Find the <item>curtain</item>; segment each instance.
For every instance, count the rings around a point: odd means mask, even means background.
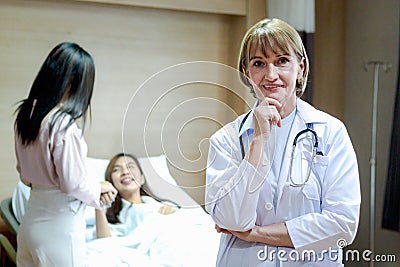
[[[287,22],[292,25],[295,29],[299,31],[303,31],[309,33],[315,33],[315,0],[267,0],[267,5],[268,17],[272,18],[274,17],[279,18]]]
[[[382,223],[382,227],[391,230],[400,231],[400,161],[400,91],[400,33],[399,36],[399,64],[395,103],[393,119],[391,139],[389,159],[388,170],[388,174],[386,182],[386,186],[384,202],[383,214]]]
[[[309,60],[310,66],[310,70],[307,87],[302,97],[302,99],[312,104],[313,92],[313,77],[314,55],[314,43],[315,21],[315,0],[268,0],[267,3],[268,18],[278,18],[284,20],[295,28],[299,33],[303,41]]]

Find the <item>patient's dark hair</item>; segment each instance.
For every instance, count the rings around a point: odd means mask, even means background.
[[[115,201],[112,203],[111,207],[107,209],[106,214],[106,215],[108,222],[113,224],[120,223],[118,216],[122,208],[122,202],[120,194],[117,194]],[[144,176],[144,174],[139,162],[137,158],[133,155],[125,153],[118,153],[111,159],[106,169],[105,176],[105,180],[108,181],[113,184],[111,176],[112,175],[112,171],[116,161],[120,158],[123,157],[128,157],[134,160],[136,163],[142,175]],[[146,178],[144,183],[140,189],[140,195],[143,196],[150,196],[143,190],[143,186],[146,182]]]
[[[19,106],[16,110],[17,116],[15,122],[15,128],[24,145],[28,145],[36,140],[43,120],[57,105],[62,103],[51,119],[50,126],[50,133],[59,119],[66,115],[70,115],[71,119],[66,126],[65,129],[72,125],[75,120],[82,117],[83,121],[82,130],[84,130],[87,110],[90,109],[90,104],[93,91],[95,74],[95,69],[93,60],[89,53],[77,44],[67,42],[63,42],[54,47],[46,58],[37,75],[32,85],[28,98],[21,101]]]

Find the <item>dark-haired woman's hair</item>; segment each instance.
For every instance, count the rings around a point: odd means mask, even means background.
[[[15,122],[15,127],[24,145],[28,145],[36,140],[43,120],[49,113],[53,109],[59,104],[61,104],[51,119],[50,126],[50,131],[52,131],[57,120],[69,114],[71,118],[65,129],[72,125],[75,120],[82,117],[83,120],[82,131],[85,125],[87,112],[90,107],[90,103],[93,91],[95,74],[95,69],[93,60],[89,53],[77,44],[73,43],[63,42],[54,47],[45,60],[34,81],[27,99],[22,100],[16,111],[17,115]]]
[[[114,202],[112,203],[111,207],[107,209],[106,214],[106,215],[108,222],[113,224],[120,223],[118,216],[122,208],[122,202],[120,194],[117,194],[117,195]],[[127,157],[133,159],[136,163],[139,169],[141,174],[144,175],[143,171],[137,158],[134,156],[130,154],[124,153],[118,153],[111,159],[106,169],[105,176],[105,180],[108,181],[113,184],[112,178],[111,178],[114,165],[117,160],[122,157]],[[140,190],[140,195],[143,196],[150,196],[143,189],[143,184]],[[144,184],[145,182],[146,184],[146,178],[145,180]]]

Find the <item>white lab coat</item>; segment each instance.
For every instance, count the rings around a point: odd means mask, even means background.
[[[282,166],[276,189],[276,207],[274,207],[270,181],[274,179],[267,163],[258,171],[242,157],[239,139],[240,134],[243,140],[244,149],[246,153],[254,132],[253,112],[249,115],[239,134],[239,128],[244,115],[220,129],[211,137],[206,176],[206,210],[210,213],[216,224],[225,229],[244,231],[251,229],[256,225],[262,226],[285,222],[295,249],[269,246],[261,243],[252,243],[241,240],[230,234],[222,234],[217,262],[218,266],[342,266],[342,252],[338,244],[350,244],[355,237],[358,225],[361,198],[357,160],[349,137],[344,125],[337,119],[316,109],[298,98],[297,103],[297,111],[288,139],[283,158]],[[324,154],[316,156],[308,183],[301,187],[290,186],[288,175],[293,141],[297,133],[306,128],[306,123],[311,123],[318,136],[318,150]],[[310,150],[301,149],[303,160],[310,160]],[[318,254],[315,258],[303,256]],[[298,171],[293,168],[293,174],[297,175]]]

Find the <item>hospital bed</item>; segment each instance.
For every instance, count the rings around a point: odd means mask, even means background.
[[[18,230],[19,224],[14,215],[12,208],[11,201],[11,197],[5,199],[1,201],[0,209],[0,213],[3,220],[9,230],[10,234],[15,237]],[[16,253],[15,248],[6,236],[0,233],[0,243],[1,247],[0,254],[0,262],[2,267],[5,266],[10,267],[16,265]]]
[[[17,265],[16,264],[16,253],[15,249],[8,239],[2,234],[0,234],[0,239],[1,251],[0,258],[1,266],[5,266],[9,267]]]
[[[157,199],[175,204],[181,208],[166,219],[162,221],[144,221],[130,236],[87,240],[87,266],[146,266],[201,267],[214,266],[217,254],[219,242],[219,236],[214,229],[214,224],[211,218],[196,201],[191,198],[183,189],[179,187],[169,171],[165,155],[139,158],[140,163],[146,178],[145,191]],[[6,223],[15,234],[18,230],[18,220],[23,214],[29,191],[21,184],[18,193],[14,192],[14,198],[11,206],[10,199],[3,200],[7,205],[8,216],[4,216]],[[88,176],[98,180],[104,180],[104,175],[108,160],[95,158],[88,158]],[[89,228],[95,224],[94,208],[88,208],[86,212],[86,222]]]

